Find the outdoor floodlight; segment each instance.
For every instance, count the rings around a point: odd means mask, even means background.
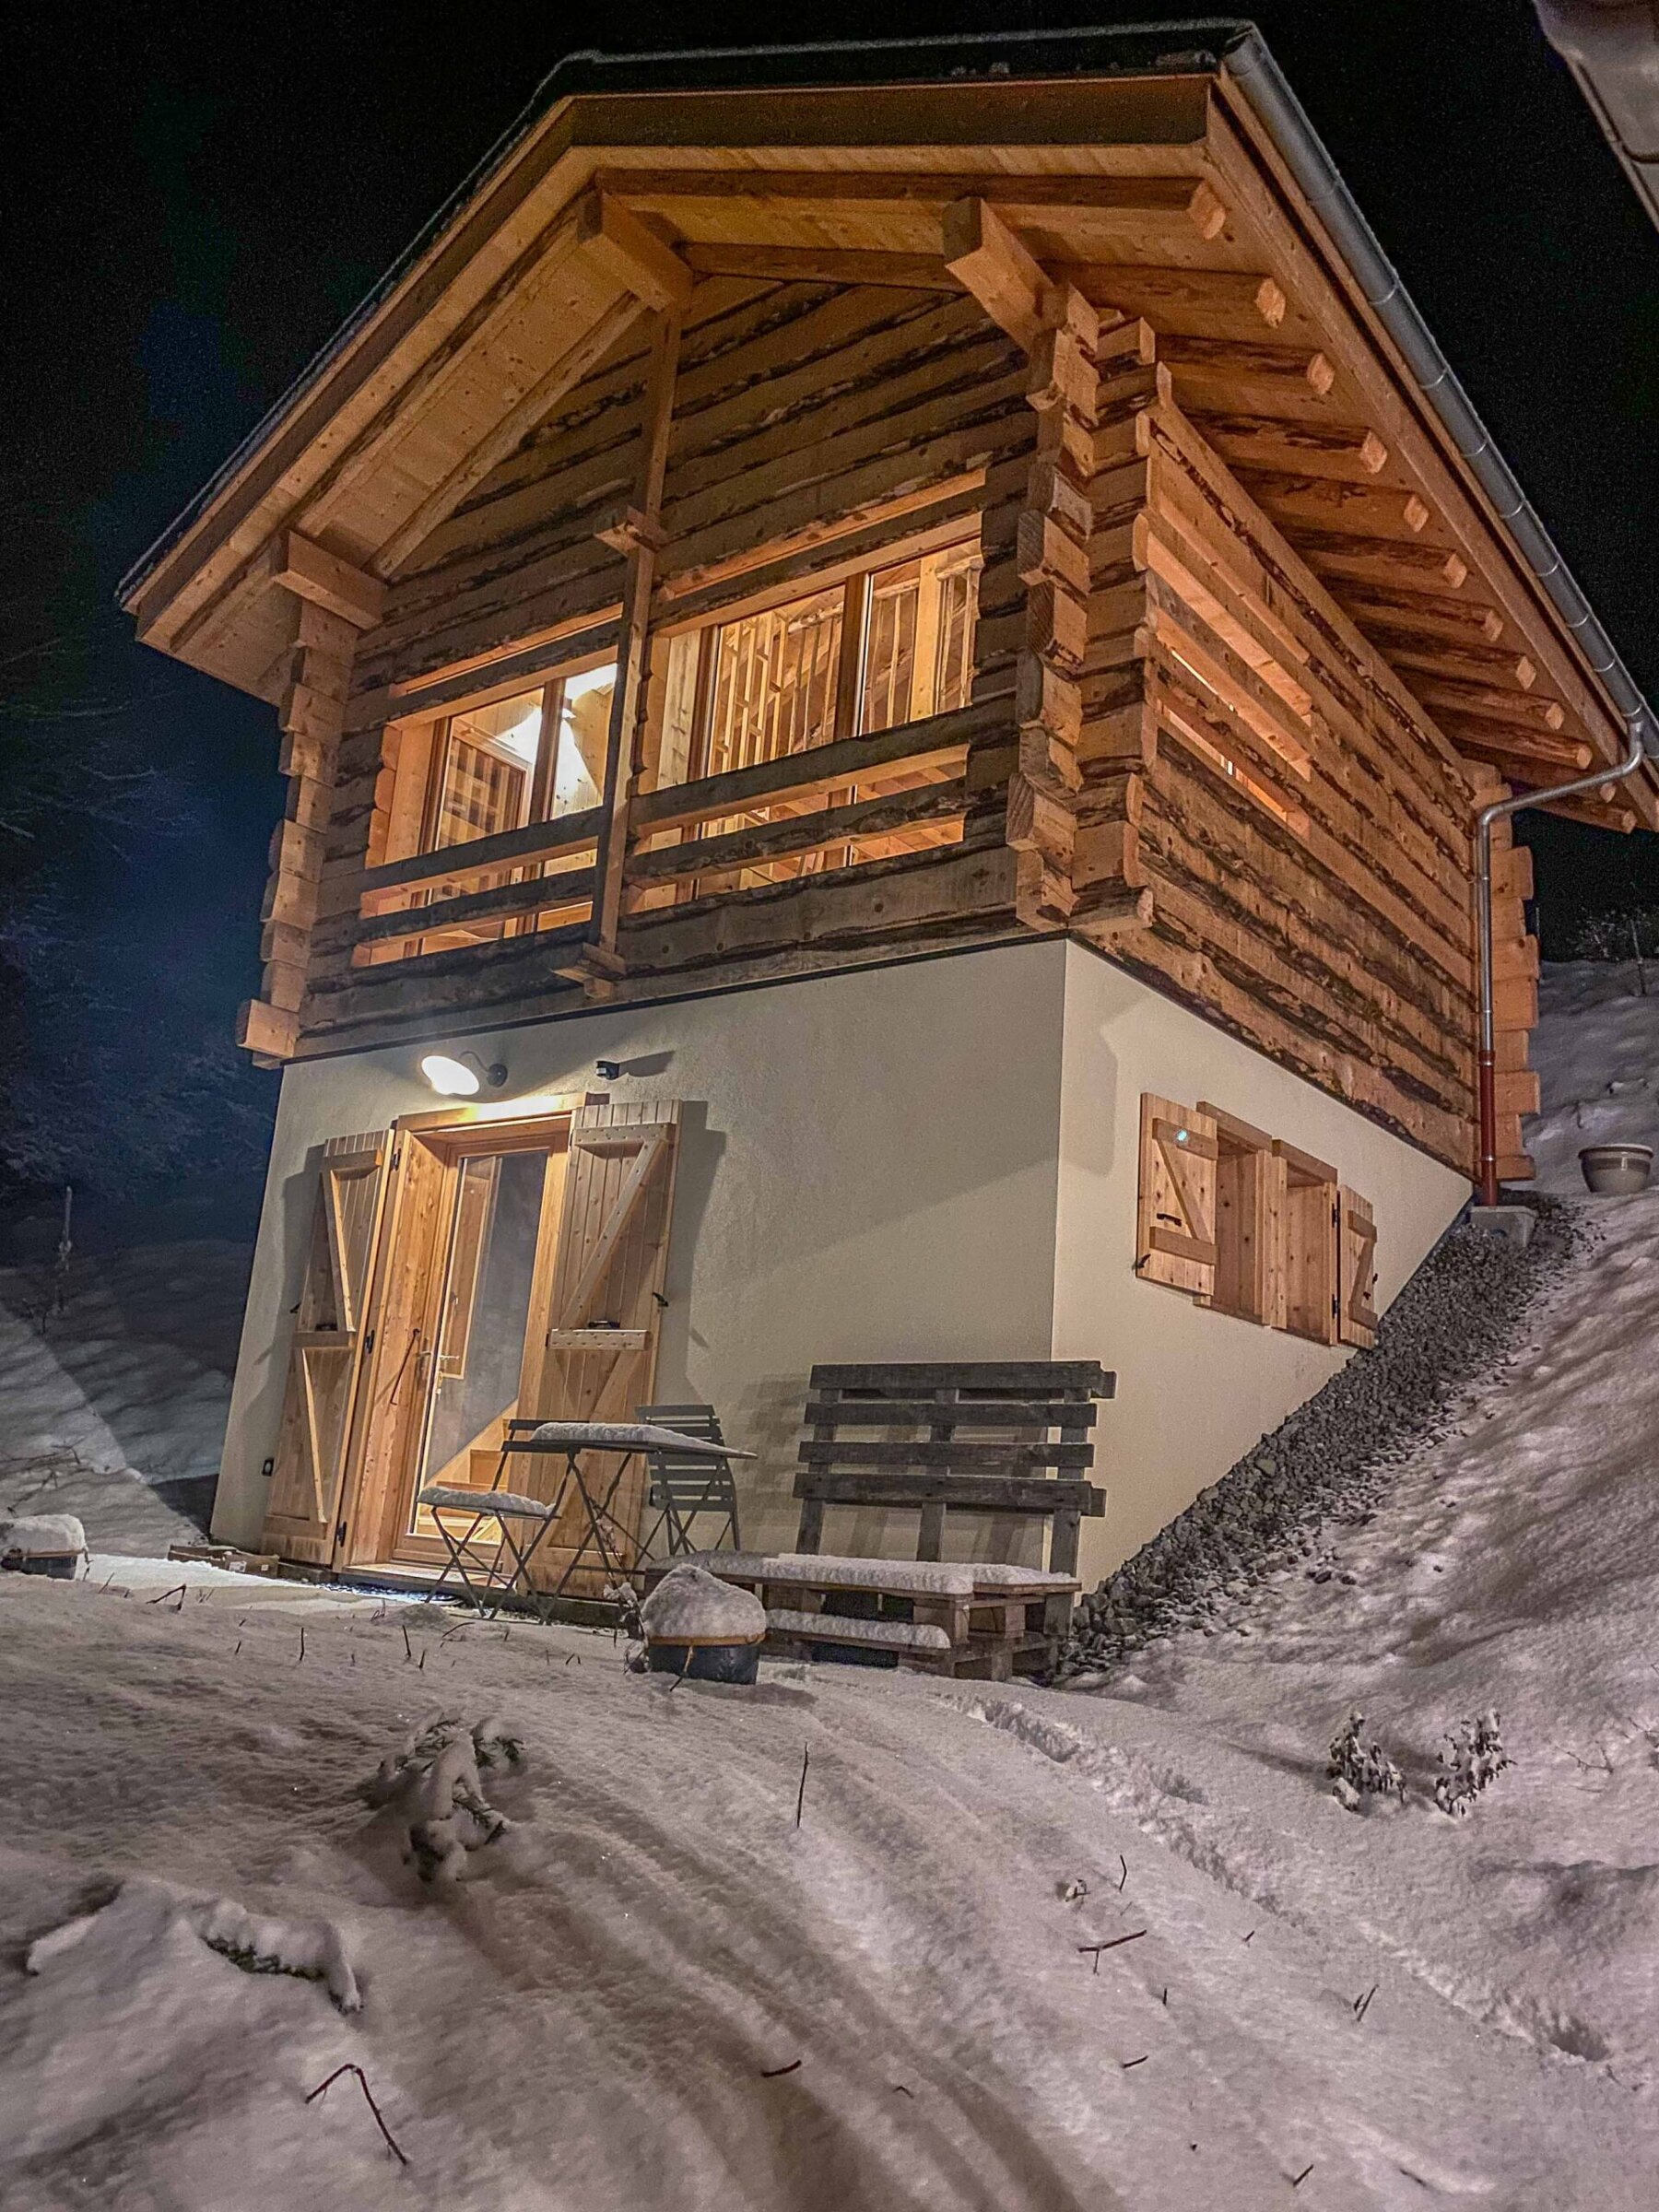
[[[437,1051],[424,1055],[419,1062],[420,1074],[434,1090],[445,1097],[473,1097],[484,1088],[500,1088],[507,1079],[506,1065],[498,1062],[486,1065],[477,1054],[469,1051],[457,1055]]]

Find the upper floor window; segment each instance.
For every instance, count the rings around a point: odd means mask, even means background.
[[[435,733],[422,841],[423,850],[441,849],[592,807],[600,802],[616,673],[614,662],[581,672],[564,674],[541,687],[447,717]]]
[[[968,704],[971,687],[980,552],[975,536],[865,572],[840,584],[669,639],[660,759],[663,782],[710,776],[810,749],[842,736],[877,732]]]

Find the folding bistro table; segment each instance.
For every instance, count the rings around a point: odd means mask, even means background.
[[[429,1511],[449,1555],[436,1588],[463,1591],[487,1618],[493,1618],[506,1598],[520,1592],[544,1621],[578,1570],[601,1569],[609,1582],[622,1581],[631,1570],[624,1556],[633,1547],[633,1535],[615,1515],[614,1502],[630,1457],[654,1450],[711,1458],[752,1458],[755,1454],[688,1436],[654,1423],[533,1421],[509,1419],[490,1489],[430,1484],[418,1493],[418,1502]],[[581,1535],[569,1560],[554,1583],[537,1592],[529,1582],[529,1568],[536,1552],[572,1502],[579,1508]],[[551,1503],[501,1488],[509,1460],[522,1455],[563,1457],[564,1465]],[[582,1464],[589,1454],[615,1455],[616,1465],[602,1485]],[[479,1534],[493,1520],[500,1533],[493,1539]]]

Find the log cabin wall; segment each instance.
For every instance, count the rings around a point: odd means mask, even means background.
[[[948,855],[910,857],[865,838],[856,867],[818,874],[809,891],[734,888],[677,899],[670,926],[642,893],[623,928],[629,977],[660,979],[694,971],[832,961],[870,936],[991,937],[1016,930],[1004,827],[1018,624],[1024,597],[1015,545],[1034,432],[1023,352],[969,299],[933,291],[715,278],[699,284],[685,317],[660,519],[662,544],[651,619],[655,639],[786,586],[805,591],[921,531],[977,517],[985,565],[979,586],[982,639],[971,707],[949,732],[954,782],[928,810],[955,800]],[[386,861],[400,745],[419,739],[409,709],[438,710],[488,680],[614,650],[625,567],[615,540],[637,468],[648,353],[636,325],[559,410],[433,534],[387,591],[383,622],[359,647],[324,847],[300,1049],[313,1052],[464,1011],[500,1017],[582,1004],[580,982],[559,975],[554,947],[535,935],[385,966],[366,964],[361,937],[362,872]],[[670,813],[653,757],[662,686],[660,650],[635,762],[637,791],[663,823]],[[918,873],[923,879],[870,904],[870,886],[841,887],[838,876]]]
[[[1022,706],[1022,763],[1011,819],[1035,823],[1046,877],[1033,912],[1065,913],[1070,931],[1108,947],[1116,960],[1453,1167],[1472,1165],[1476,946],[1469,893],[1474,782],[1389,669],[1179,407],[1148,326],[1118,320],[1098,342],[1099,384],[1065,441],[1073,480],[1088,497],[1087,639],[1064,648],[1035,592]],[[1504,914],[1507,1007],[1504,1172],[1525,1173],[1518,1116],[1524,1088],[1524,918],[1518,895]],[[1041,588],[1065,595],[1067,554],[1080,535],[1064,525]],[[1041,508],[1063,504],[1040,475]]]
[[[637,756],[641,887],[625,924],[628,995],[812,967],[890,949],[1064,928],[1448,1163],[1467,1168],[1473,1141],[1473,938],[1467,890],[1475,782],[1379,655],[1179,406],[1151,325],[1088,304],[1074,287],[1034,362],[970,300],[886,287],[764,285],[717,276],[700,285],[685,325],[662,511],[664,543],[653,623],[662,634],[789,585],[806,589],[922,526],[977,515],[983,554],[975,685],[939,798],[960,830],[943,853],[861,848],[860,865],[759,889],[692,876],[664,912],[652,822],[686,836],[652,755],[662,659]],[[366,966],[359,913],[363,871],[385,861],[406,700],[441,709],[517,644],[526,672],[613,646],[624,567],[613,538],[637,465],[648,351],[631,330],[547,425],[492,473],[388,590],[383,621],[359,644],[321,869],[300,1049],[326,1050],[465,1016],[500,1018],[581,1006],[583,989],[542,935]],[[1503,1048],[1506,1172],[1524,1173],[1524,1010],[1517,1000]],[[1519,899],[1500,927],[1506,987],[1525,990]]]

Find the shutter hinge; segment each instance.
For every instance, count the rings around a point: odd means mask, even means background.
[[[400,1165],[402,1157],[402,1146],[400,1142],[394,1148],[391,1155],[391,1167],[394,1170]]]
[[[371,1354],[374,1347],[376,1332],[371,1326],[366,1333],[363,1345],[364,1357]]]
[[[335,1545],[336,1548],[343,1547],[347,1538],[347,1522],[343,1521],[337,1524],[335,1534]]]

